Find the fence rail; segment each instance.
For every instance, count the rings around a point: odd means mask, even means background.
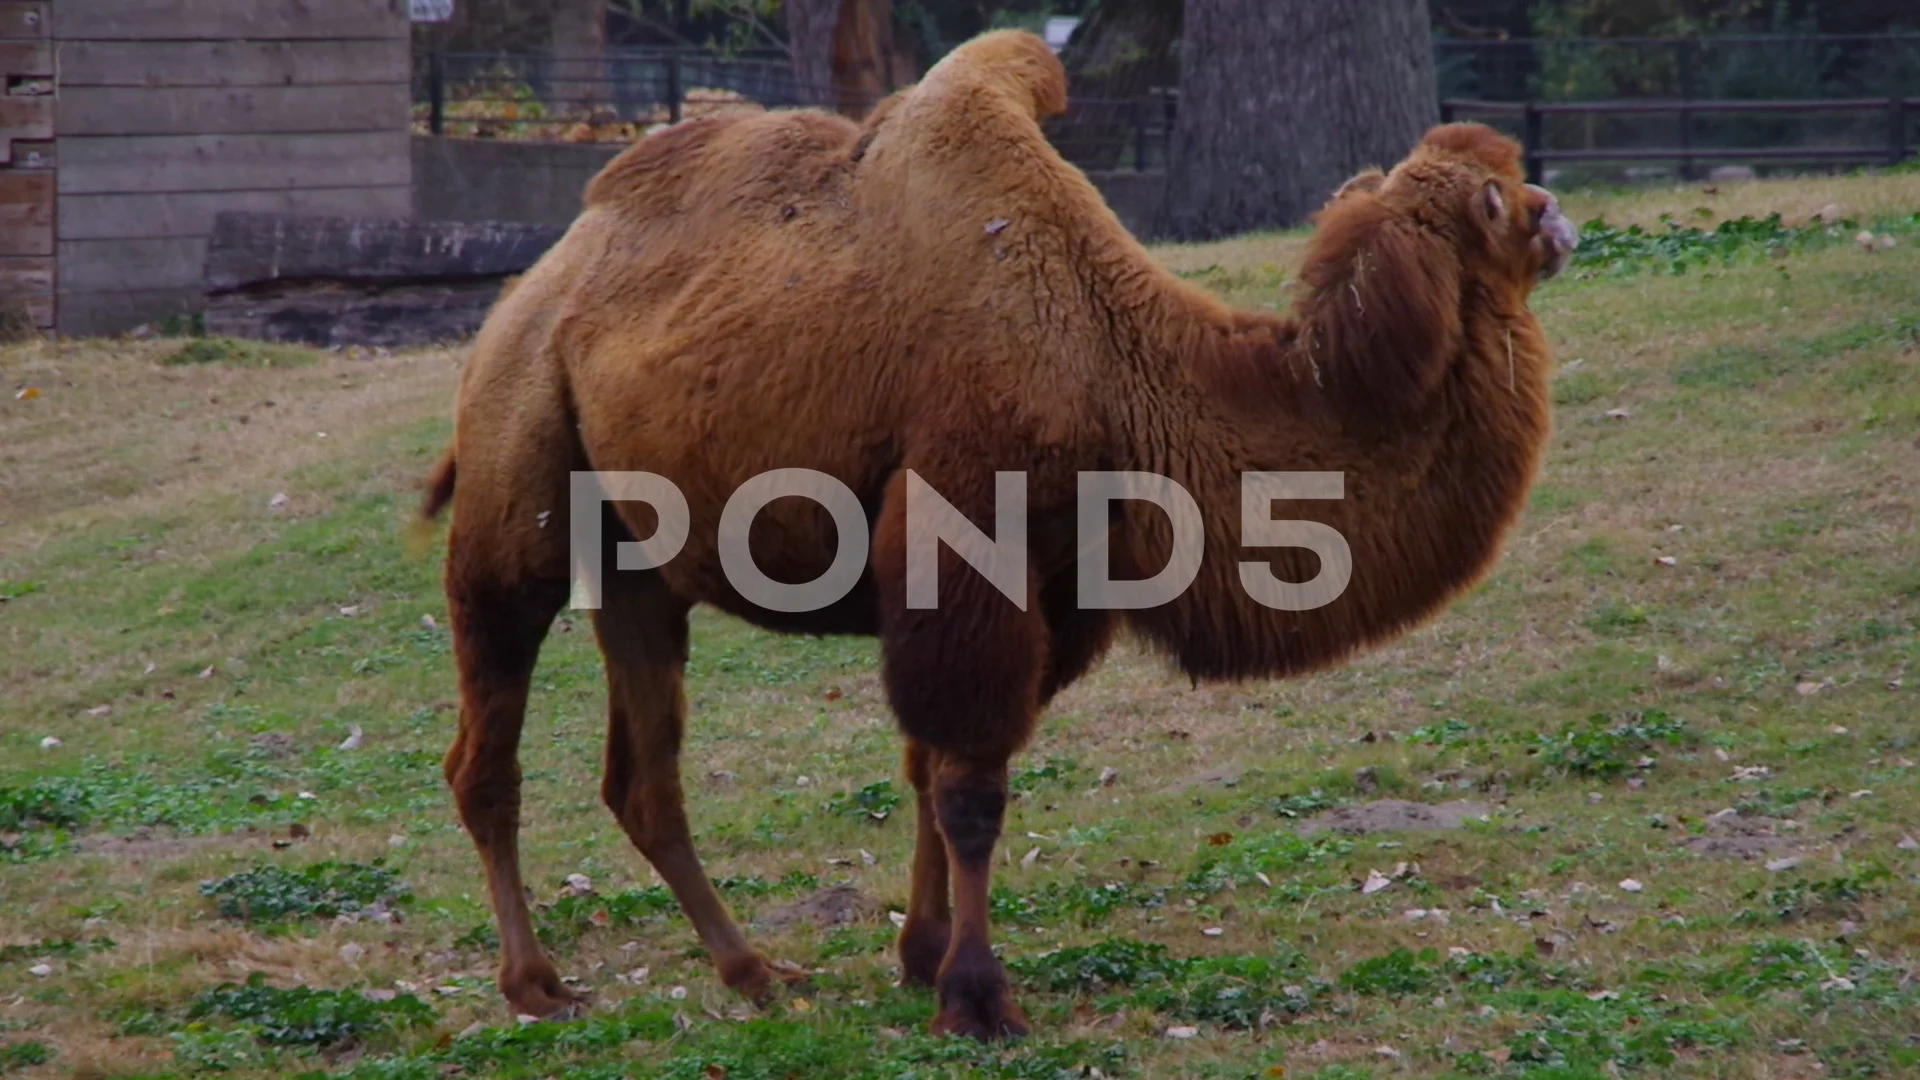
[[[592,61],[544,56],[429,52],[415,58],[414,130],[434,135],[582,142],[629,141],[656,125],[746,106],[785,107],[836,99],[834,90],[800,83],[784,60],[730,57],[679,50],[637,50]],[[1132,99],[1073,99],[1066,114],[1046,121],[1047,135],[1067,159],[1088,170],[1155,170],[1166,166],[1178,93],[1167,90]],[[837,96],[842,105],[870,108],[878,99]]]
[[[1486,119],[1522,138],[1536,180],[1552,165],[1570,168],[1605,162],[1674,162],[1684,176],[1708,162],[1835,164],[1897,162],[1913,151],[1912,118],[1920,112],[1920,34],[1435,41],[1445,117]],[[537,54],[421,53],[414,64],[415,130],[455,136],[626,143],[660,124],[746,105],[777,107],[833,102],[855,108],[873,104],[800,83],[783,54],[726,55],[680,48],[615,48],[594,59]],[[1171,152],[1177,90],[1131,99],[1072,99],[1067,115],[1047,121],[1046,132],[1065,157],[1088,171],[1163,169]]]
[[[1792,161],[1838,163],[1881,162],[1897,165],[1917,148],[1909,141],[1912,116],[1920,115],[1920,98],[1894,98],[1875,100],[1733,101],[1608,101],[1575,103],[1505,102],[1448,99],[1440,103],[1443,120],[1475,118],[1518,121],[1529,182],[1543,183],[1547,164],[1554,162],[1676,161],[1682,177],[1692,176],[1696,161]],[[1750,147],[1701,145],[1696,138],[1697,117],[1756,115],[1867,117],[1883,124],[1883,138],[1873,144],[1789,145]],[[1675,117],[1676,145],[1593,147],[1557,147],[1550,145],[1546,123],[1550,118],[1631,116],[1668,113]]]

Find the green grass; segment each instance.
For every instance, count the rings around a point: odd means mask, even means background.
[[[888,910],[903,911],[914,823],[871,641],[773,636],[705,611],[694,618],[685,775],[696,839],[719,889],[767,953],[808,967],[813,988],[758,1014],[724,991],[672,899],[598,802],[605,692],[588,622],[566,613],[543,652],[524,743],[526,868],[538,933],[595,1004],[572,1024],[517,1024],[490,985],[497,947],[479,867],[439,775],[454,720],[451,653],[436,558],[407,553],[401,524],[440,445],[456,363],[445,353],[168,364],[181,342],[45,343],[0,348],[0,366],[49,390],[0,412],[0,484],[15,499],[0,526],[0,1073],[10,1076],[587,1077],[1303,1077],[1895,1077],[1915,1075],[1920,853],[1901,841],[1920,819],[1913,671],[1920,666],[1920,500],[1911,481],[1920,433],[1920,239],[1894,226],[1920,206],[1920,181],[1908,176],[1743,188],[1737,226],[1658,226],[1645,194],[1567,204],[1578,219],[1638,220],[1535,298],[1558,355],[1555,434],[1542,477],[1494,575],[1428,627],[1339,670],[1290,682],[1195,687],[1128,645],[1061,700],[1020,760],[992,901],[996,936],[1036,1035],[1012,1049],[931,1039],[929,996],[898,987],[885,915],[823,928],[779,916],[823,887],[850,885]],[[1245,304],[1284,304],[1287,236],[1167,252],[1192,278]],[[1364,823],[1383,799],[1479,805],[1454,828],[1345,832],[1313,828],[1326,815]],[[1873,252],[1793,217],[1828,202],[1859,203],[1900,242]]]

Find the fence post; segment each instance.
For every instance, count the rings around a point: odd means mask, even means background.
[[[1162,143],[1163,157],[1162,168],[1171,171],[1178,102],[1176,90],[1162,88],[1163,128]]]
[[[1528,182],[1537,185],[1544,185],[1544,162],[1540,155],[1543,129],[1542,116],[1535,102],[1529,102],[1524,105],[1523,122],[1526,176]]]
[[[1147,170],[1147,131],[1144,108],[1141,99],[1135,98],[1128,103],[1129,117],[1134,129],[1134,170],[1139,173]]]
[[[676,124],[682,120],[684,93],[682,59],[680,51],[676,49],[669,54],[668,77],[668,89],[670,122]]]
[[[1906,155],[1906,136],[1907,120],[1905,110],[1905,98],[1893,97],[1888,101],[1889,111],[1889,165],[1899,165]]]
[[[444,134],[445,86],[444,55],[440,50],[434,50],[429,55],[428,61],[429,122],[430,133],[435,136]]]

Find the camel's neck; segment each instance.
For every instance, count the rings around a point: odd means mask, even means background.
[[[1484,573],[1526,497],[1549,427],[1549,352],[1537,324],[1518,297],[1506,304],[1475,294],[1447,297],[1451,311],[1424,313],[1404,340],[1371,351],[1355,347],[1353,327],[1326,326],[1312,300],[1302,304],[1297,323],[1234,315],[1230,328],[1209,312],[1183,336],[1185,391],[1194,397],[1196,422],[1137,434],[1137,468],[1166,472],[1190,490],[1201,509],[1205,546],[1198,579],[1172,604],[1134,613],[1134,625],[1175,654],[1184,669],[1198,676],[1280,675],[1319,667],[1410,628]],[[1339,473],[1340,500],[1281,497],[1270,503],[1271,519],[1317,522],[1337,532],[1351,559],[1351,578],[1335,600],[1308,610],[1280,610],[1255,600],[1243,580],[1242,564],[1260,560],[1283,582],[1307,582],[1324,571],[1317,556],[1302,547],[1243,547],[1244,521],[1245,493],[1251,473]],[[1138,577],[1165,566],[1175,547],[1164,515],[1133,502],[1125,518],[1127,562]],[[1289,590],[1284,604],[1313,603],[1311,590]],[[1283,527],[1282,544],[1322,530]]]

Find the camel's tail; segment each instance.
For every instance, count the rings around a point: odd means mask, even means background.
[[[416,553],[424,551],[432,537],[434,523],[452,499],[456,484],[456,462],[453,450],[449,448],[434,466],[427,479],[424,496],[419,513],[409,525],[407,532],[407,546]]]

